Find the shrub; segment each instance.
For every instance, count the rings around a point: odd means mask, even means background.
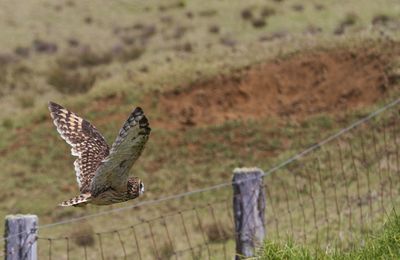
[[[9,129],[13,128],[13,124],[14,125],[12,120],[10,118],[7,118],[3,119],[3,120],[2,124],[4,128]]]
[[[176,45],[174,48],[176,51],[186,52],[189,53],[193,51],[193,47],[191,43],[190,42],[186,42],[186,43]]]
[[[71,47],[75,47],[79,46],[79,42],[78,40],[74,38],[71,38],[67,40],[68,45]]]
[[[96,52],[92,51],[90,47],[86,46],[87,47],[80,48],[79,50],[73,51],[68,52],[63,55],[58,57],[56,61],[58,65],[64,68],[71,69],[75,69],[79,67],[92,67],[96,66],[110,63],[112,60],[112,54],[109,52]]]
[[[54,43],[49,42],[39,39],[37,39],[33,41],[33,47],[36,52],[40,53],[44,53],[51,54],[57,52],[58,48],[58,46]]]
[[[172,38],[176,39],[180,39],[184,36],[187,31],[187,27],[181,26],[177,26],[179,27],[176,27],[173,33]]]
[[[294,4],[292,7],[293,10],[298,12],[302,12],[304,10],[304,6],[300,4]]]
[[[380,14],[375,16],[374,16],[372,20],[372,24],[375,25],[385,25],[392,20],[392,18],[385,14]]]
[[[53,86],[60,92],[65,94],[69,94],[84,93],[90,90],[93,86],[95,82],[96,78],[96,74],[90,71],[79,71],[75,70],[71,71],[63,69],[59,67],[55,67],[54,69],[50,70],[48,76],[47,80],[49,84]]]
[[[359,18],[358,17],[355,13],[348,13],[340,23],[337,27],[334,32],[334,34],[339,35],[344,33],[346,28],[347,27],[351,26],[355,24]]]
[[[206,236],[210,242],[223,242],[228,240],[232,238],[233,237],[233,233],[228,226],[222,224],[215,223],[211,223],[213,224],[209,224],[204,227]]]
[[[252,10],[250,8],[246,8],[241,11],[241,16],[244,20],[248,20],[252,18],[253,17]]]
[[[94,52],[89,48],[88,48],[81,53],[80,58],[80,64],[83,66],[96,66],[110,63],[112,60],[112,56],[111,54],[106,52],[102,53],[98,53]]]
[[[159,250],[159,252],[161,259],[169,259],[176,254],[175,253],[173,246],[169,243],[164,243]],[[154,252],[154,256],[157,257],[157,252]]]
[[[28,47],[23,47],[19,46],[14,49],[14,53],[19,56],[25,58],[29,57],[30,52],[30,48]]]
[[[264,6],[261,11],[261,16],[264,17],[268,17],[276,14],[276,12],[274,8],[268,6]]]
[[[91,225],[87,224],[83,224],[71,234],[71,238],[72,237],[75,244],[82,247],[93,246],[95,243],[95,238],[93,229]]]
[[[314,8],[319,11],[323,10],[325,7],[323,4],[315,4]]]
[[[11,64],[16,62],[16,61],[15,57],[11,54],[5,53],[0,53],[0,69],[2,69]]]
[[[146,25],[148,26],[144,26],[141,30],[139,37],[143,43],[144,42],[146,41],[157,34],[157,30],[156,26],[152,25]]]
[[[134,60],[135,60],[142,56],[145,51],[145,48],[135,46],[131,46],[129,47],[123,48],[120,54],[119,53],[120,60],[124,62],[128,62]]]
[[[211,17],[217,15],[218,12],[216,11],[218,10],[210,9],[208,10],[199,11],[198,15],[204,17]]]
[[[211,33],[218,34],[220,31],[220,29],[218,25],[211,25],[209,28],[209,32]]]
[[[358,20],[358,16],[354,13],[347,13],[345,17],[342,22],[341,21],[342,26],[350,26],[354,25],[357,21]]]
[[[266,26],[266,21],[262,18],[255,18],[257,19],[253,19],[252,22],[253,27],[257,28],[261,28],[265,26]]]
[[[84,18],[84,22],[87,24],[91,24],[93,22],[93,18],[89,16],[88,16]]]
[[[34,99],[31,95],[27,94],[22,94],[18,96],[17,99],[18,102],[22,108],[29,108],[34,106]]]
[[[232,47],[236,46],[237,45],[237,41],[229,37],[223,37],[220,39],[220,43],[225,46]]]

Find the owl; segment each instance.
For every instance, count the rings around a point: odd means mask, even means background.
[[[88,121],[80,117],[76,114],[53,102],[49,102],[49,109],[53,122],[62,138],[71,146],[71,154],[78,157],[74,162],[76,176],[80,191],[80,195],[59,204],[61,206],[82,206],[89,203],[97,205],[106,205],[123,202],[136,198],[144,193],[144,183],[137,177],[129,177],[129,171],[134,163],[140,156],[149,137],[151,130],[147,119],[140,107],[135,108],[120,130],[116,139],[110,149],[104,138],[96,128]]]

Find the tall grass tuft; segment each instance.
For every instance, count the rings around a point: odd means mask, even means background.
[[[400,218],[395,212],[389,218],[381,231],[374,235],[369,236],[362,245],[357,248],[350,249],[350,251],[345,251],[337,249],[329,252],[315,248],[297,244],[291,240],[284,242],[276,242],[267,240],[259,253],[259,259],[349,259],[400,259]]]

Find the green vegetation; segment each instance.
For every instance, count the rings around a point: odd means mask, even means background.
[[[400,217],[396,214],[392,214],[386,222],[382,230],[374,232],[374,235],[367,236],[361,245],[347,252],[343,252],[335,249],[328,249],[327,251],[317,250],[300,245],[292,241],[281,242],[271,241],[266,241],[264,246],[259,254],[260,259],[294,259],[298,260],[305,259],[330,259],[334,260],[345,259],[396,259],[400,258]]]
[[[76,195],[77,189],[69,147],[57,134],[46,109],[48,100],[56,101],[91,121],[111,143],[130,111],[136,106],[142,106],[148,115],[153,132],[146,149],[132,172],[146,182],[146,194],[138,202],[167,196],[230,181],[233,168],[243,165],[268,169],[375,109],[399,94],[400,66],[396,42],[399,38],[399,5],[392,0],[336,1],[257,0],[247,1],[159,1],[95,1],[87,2],[71,0],[57,2],[46,0],[20,2],[8,0],[0,2],[0,9],[4,15],[0,25],[2,36],[0,40],[0,180],[0,217],[15,213],[33,213],[39,216],[41,225],[135,204],[131,202],[108,207],[58,208],[57,203]],[[89,220],[40,230],[40,237],[72,237],[71,255],[81,259],[82,247],[97,254],[98,243],[96,233],[130,226],[160,215],[230,198],[230,188],[149,207],[142,207]],[[312,104],[318,100],[318,95],[329,90],[308,89],[306,95],[314,99],[301,100],[302,88],[309,86],[317,87],[324,83],[327,68],[338,74],[331,86],[351,80],[351,85],[357,85],[356,79],[379,71],[376,82],[378,92],[342,89],[338,102],[324,103],[314,110],[307,106],[296,106],[305,102]],[[249,95],[243,89],[244,80],[259,66],[266,63],[278,65],[288,60],[288,68],[267,67],[281,73],[262,82],[261,87],[270,87],[261,97],[267,105],[273,98],[280,106],[261,110],[248,107]],[[210,243],[211,251],[219,256],[223,243],[231,253],[234,247],[232,223],[224,205],[215,213],[222,224],[216,226],[206,209],[199,213],[204,223],[204,236]],[[154,229],[159,238],[159,252],[169,258],[176,249],[186,249],[180,222],[171,217],[172,245],[162,235],[166,225],[158,223]],[[297,187],[289,168],[282,172],[288,179],[270,178],[275,203],[287,200],[283,184],[291,185],[292,191],[298,190],[308,203],[310,191],[306,186],[307,171],[302,172],[301,187]],[[302,212],[293,212],[294,235],[299,237],[314,230],[300,230],[304,222]],[[186,214],[188,225],[194,242],[202,241],[201,230],[193,220],[195,216]],[[143,254],[154,256],[154,249],[150,247],[148,226],[137,231],[143,236]],[[354,59],[354,64],[347,64],[348,71],[341,73],[328,66],[331,61],[346,61]],[[280,229],[288,230],[290,221],[285,205],[281,204],[276,209],[284,225]],[[54,258],[65,259],[65,243],[53,243]],[[347,50],[320,61],[312,52],[316,50],[328,53],[338,50]],[[340,229],[348,228],[338,225],[336,209],[330,204],[327,214]],[[338,183],[355,190],[353,175],[349,176],[349,185],[337,176]],[[312,80],[293,84],[288,80],[291,75]],[[44,259],[47,255],[47,243],[40,241],[39,249]],[[293,243],[288,247],[308,255],[310,251]],[[295,205],[299,200],[294,193],[287,196],[289,205]],[[316,201],[322,203],[321,187],[315,184]],[[373,69],[363,71],[369,64],[380,59],[385,56]],[[121,246],[110,240],[102,242],[110,248]],[[194,93],[190,98],[176,101],[183,93]],[[289,83],[286,92],[280,92],[279,83]],[[305,215],[311,221],[313,213],[308,204]],[[127,230],[121,237],[132,240],[131,230]],[[379,139],[378,154],[383,151],[383,140]],[[219,97],[219,89],[227,87],[228,91]],[[303,76],[296,68],[308,68]],[[215,116],[215,121],[207,122],[207,116]],[[374,210],[380,201],[374,197]],[[370,179],[375,185],[379,184],[376,177]],[[190,110],[193,104],[203,109]],[[172,109],[165,104],[172,99]],[[284,247],[271,242],[270,247]],[[329,190],[327,197],[332,198],[333,191]],[[201,122],[196,121],[198,115],[203,116]],[[315,171],[315,164],[306,164]],[[257,78],[247,84],[254,86]],[[243,107],[231,109],[236,103]],[[302,60],[307,55],[316,58]],[[173,105],[187,104],[177,109]],[[382,130],[375,132],[380,139]],[[358,146],[357,156],[362,156]],[[357,198],[350,202],[357,205]],[[373,150],[367,156],[374,157]],[[365,192],[367,183],[362,183]],[[346,170],[352,167],[348,162]]]
[[[260,0],[243,1],[225,1],[213,2],[205,6],[200,2],[188,1],[181,5],[179,1],[169,0],[162,3],[157,1],[109,2],[92,2],[88,5],[74,0],[57,3],[45,0],[39,2],[29,1],[22,5],[11,1],[4,1],[0,6],[5,14],[5,20],[0,26],[3,36],[0,42],[0,71],[7,70],[0,77],[0,81],[7,80],[0,88],[0,118],[31,109],[32,104],[43,109],[43,104],[50,99],[67,99],[69,103],[76,103],[75,98],[68,98],[68,94],[77,93],[59,86],[64,82],[74,84],[70,89],[80,89],[80,80],[76,80],[77,69],[90,69],[92,75],[98,75],[93,87],[83,81],[83,91],[91,90],[84,98],[89,100],[96,96],[106,96],[111,88],[116,92],[123,90],[130,97],[147,90],[159,90],[172,89],[180,85],[187,85],[196,80],[210,77],[272,58],[277,55],[322,44],[336,45],[341,42],[379,38],[383,34],[392,39],[397,39],[398,7],[390,0],[378,2],[370,0],[363,2],[363,8],[359,10],[357,1],[304,1],[298,4],[295,0],[265,2]],[[27,83],[29,87],[30,102],[23,101],[18,97],[27,92]],[[56,72],[58,65],[65,71],[61,79]],[[29,82],[20,82],[23,75],[27,75]],[[23,73],[20,69],[21,65],[26,68]],[[11,74],[19,76],[6,76]]]

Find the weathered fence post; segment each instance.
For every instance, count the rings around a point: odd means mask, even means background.
[[[7,215],[5,222],[5,260],[18,260],[22,259],[27,260],[37,260],[37,245],[36,241],[38,221],[38,217],[35,215]]]
[[[263,171],[257,168],[237,168],[234,170],[233,185],[234,193],[233,202],[233,206],[235,222],[236,251],[236,255],[235,259],[239,259],[242,257],[247,257],[254,256],[255,249],[261,247],[265,234],[264,226],[265,204],[265,194],[263,186]]]

